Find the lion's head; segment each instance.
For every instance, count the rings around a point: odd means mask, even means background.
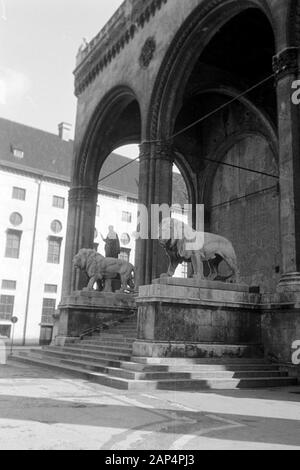
[[[73,265],[75,269],[78,269],[82,270],[86,269],[88,260],[91,255],[95,255],[98,253],[94,250],[88,249],[81,249],[75,256],[73,259]]]

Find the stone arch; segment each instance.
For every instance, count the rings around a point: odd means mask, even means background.
[[[175,103],[181,103],[183,91],[192,71],[194,66],[204,50],[219,29],[240,13],[247,10],[254,9],[260,10],[265,15],[269,22],[273,31],[275,42],[277,38],[276,23],[268,4],[266,0],[261,1],[257,0],[245,0],[242,2],[238,2],[231,0],[207,0],[194,10],[184,23],[175,37],[164,59],[157,77],[153,92],[149,110],[147,134],[151,139],[166,139],[170,138],[173,129],[171,116],[175,114],[176,107]]]
[[[126,86],[119,86],[114,88],[103,98],[90,119],[82,142],[75,157],[75,162],[73,176],[73,186],[88,187],[97,187],[98,178],[102,165],[109,154],[116,148],[126,144],[139,142],[141,138],[141,114],[139,102],[133,90]],[[132,119],[124,119],[128,112],[132,114]],[[123,121],[125,125],[118,125]]]

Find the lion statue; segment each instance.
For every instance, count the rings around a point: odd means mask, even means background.
[[[203,263],[206,261],[210,270],[209,279],[216,280],[221,278],[218,268],[221,262],[224,261],[230,269],[231,273],[228,277],[221,279],[231,282],[238,282],[239,278],[239,273],[235,251],[230,241],[223,237],[214,234],[194,231],[190,226],[176,219],[167,218],[162,221],[159,227],[159,243],[165,250],[168,256],[170,264],[167,273],[162,275],[164,277],[172,277],[177,269],[178,265],[184,262],[191,262],[193,267],[194,277],[203,279]]]
[[[135,267],[130,263],[123,260],[112,258],[106,258],[94,250],[90,249],[81,249],[78,254],[74,257],[73,262],[74,267],[83,271],[85,271],[89,279],[87,290],[92,291],[96,282],[100,291],[104,280],[105,282],[104,292],[112,292],[112,288],[111,281],[119,276],[121,281],[121,292],[129,291],[133,292],[135,287],[134,279],[135,271]]]

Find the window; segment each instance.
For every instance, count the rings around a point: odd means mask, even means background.
[[[14,226],[18,226],[22,224],[23,220],[22,215],[16,212],[15,212],[11,214],[9,219],[11,224]]]
[[[53,207],[59,208],[60,209],[64,209],[65,205],[65,198],[57,196],[53,196]]]
[[[10,280],[2,280],[2,289],[9,290],[16,290],[16,281]]]
[[[96,216],[99,217],[100,217],[100,207],[98,204],[96,207]]]
[[[127,245],[130,243],[130,238],[129,234],[125,233],[124,232],[121,236],[121,244],[126,246]]]
[[[52,221],[52,222],[50,227],[53,233],[57,233],[56,234],[61,232],[63,227],[62,228],[62,223],[60,221],[56,220]]]
[[[182,266],[182,274],[183,278],[187,278],[188,276],[188,265],[187,263],[183,263]]]
[[[20,149],[16,148],[14,148],[12,149],[13,155],[14,157],[19,159],[23,159],[24,157],[24,151]]]
[[[120,253],[119,255],[119,259],[121,259],[121,260],[129,262],[130,258],[130,254],[131,250],[129,249],[122,248]]]
[[[11,335],[11,325],[0,325],[0,338],[1,336],[9,339]]]
[[[40,340],[39,344],[42,346],[50,345],[52,341],[53,331],[53,326],[43,326],[45,325],[41,326],[40,335]]]
[[[17,187],[13,187],[12,198],[15,199],[24,201],[26,198],[26,190],[22,188]]]
[[[5,257],[10,258],[19,259],[21,238],[22,232],[13,230],[8,230],[7,233],[6,246]]]
[[[54,323],[53,316],[55,313],[56,303],[56,299],[51,299],[45,298],[43,299],[42,314],[42,318],[41,323],[44,324],[50,324],[50,325]]]
[[[0,298],[0,319],[2,320],[6,320],[10,321],[12,317],[13,313],[14,305],[14,296],[6,295],[1,295]]]
[[[122,214],[122,221],[124,222],[131,223],[132,221],[132,214],[129,212],[127,212],[123,211]]]
[[[56,294],[57,292],[58,285],[57,287],[57,285],[49,284],[45,284],[44,287],[44,292],[47,293],[51,293]]]
[[[53,237],[49,237],[48,244],[48,249],[47,262],[50,263],[55,264],[59,264],[60,262],[61,240],[62,241],[60,238]]]

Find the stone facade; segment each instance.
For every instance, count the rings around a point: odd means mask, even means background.
[[[234,2],[227,0],[126,0],[107,25],[78,57],[75,73],[75,88],[78,99],[78,109],[72,184],[74,188],[89,188],[91,198],[76,202],[76,210],[69,212],[69,226],[74,238],[67,248],[64,278],[66,293],[78,288],[78,281],[71,279],[71,259],[84,240],[91,245],[90,215],[94,205],[93,193],[100,170],[108,154],[119,145],[130,142],[141,143],[139,201],[150,208],[152,204],[172,203],[172,163],[176,163],[185,179],[190,203],[194,206],[199,203],[205,204],[207,231],[216,232],[233,241],[242,265],[242,280],[248,284],[258,286],[263,292],[275,296],[278,283],[290,273],[300,273],[300,249],[299,124],[299,108],[291,102],[292,83],[299,75],[299,8],[293,0],[243,0]],[[165,270],[166,259],[155,239],[138,242],[136,254],[139,285],[149,284]],[[293,282],[293,291],[300,290],[300,283]],[[292,339],[283,334],[281,344]],[[262,325],[273,325],[267,319]],[[279,306],[285,302],[278,298]]]

